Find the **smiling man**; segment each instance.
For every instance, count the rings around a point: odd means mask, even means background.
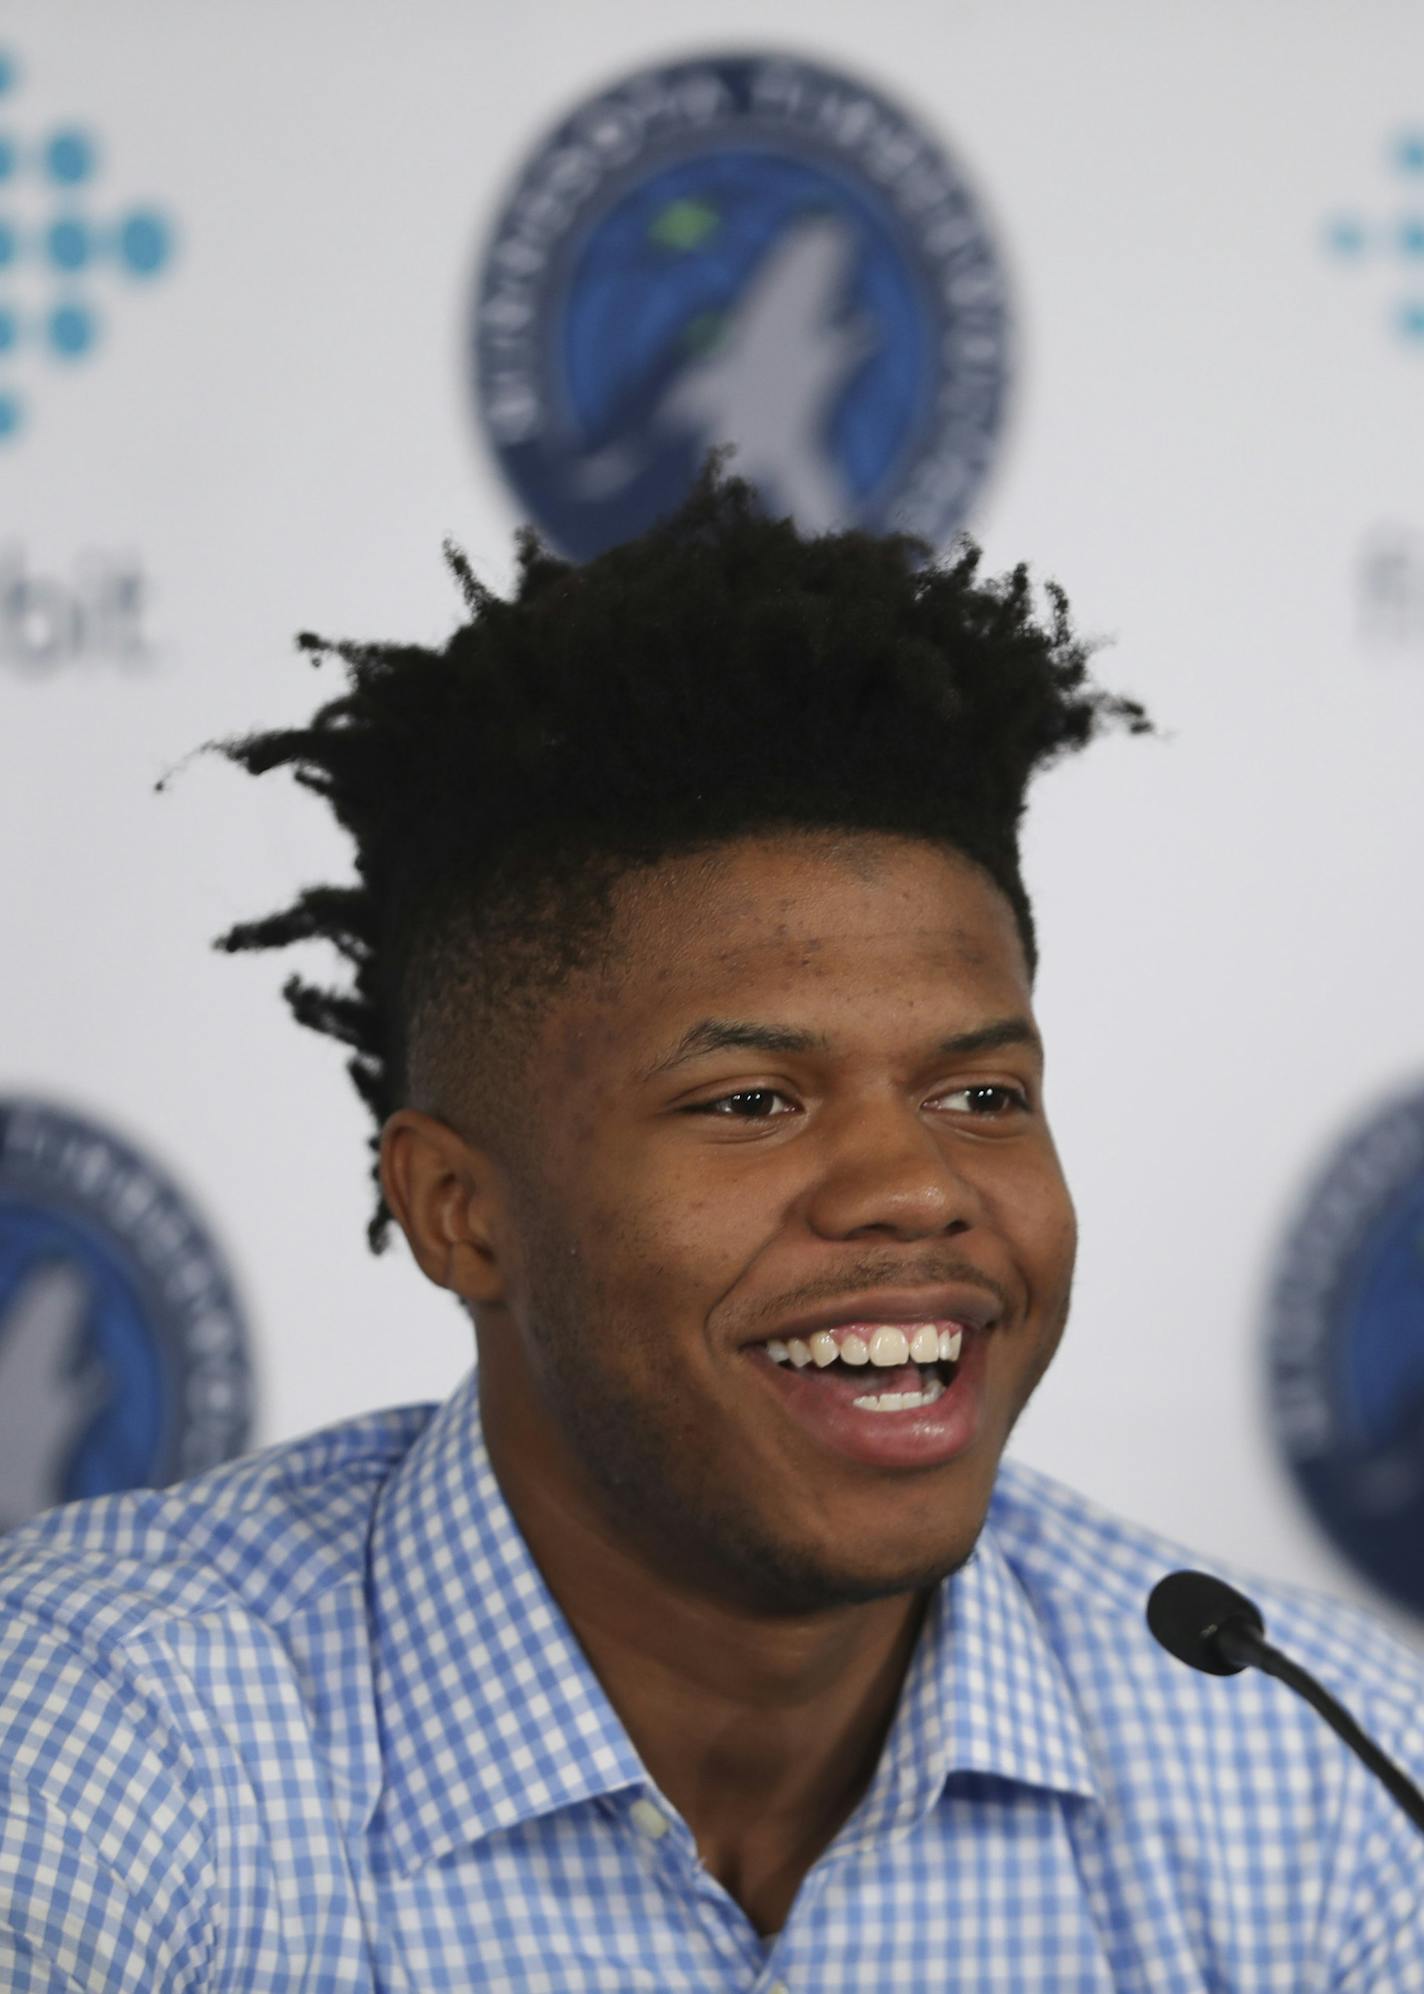
[[[936,568],[911,543],[856,535],[804,540],[713,469],[676,519],[577,570],[525,539],[514,601],[490,597],[455,555],[471,618],[443,650],[341,645],[350,684],[307,725],[226,744],[251,772],[286,766],[325,797],[356,843],[357,877],[225,936],[232,950],[325,938],[351,968],[347,987],[286,986],[299,1019],[342,1040],[379,1129],[376,1245],[395,1219],[421,1268],[469,1313],[479,1364],[446,1406],[366,1417],[170,1490],[73,1505],[13,1535],[0,1559],[0,1979],[10,1994],[445,1990],[858,1992],[1424,1989],[1424,1840],[1307,1709],[1263,1677],[1221,1685],[1169,1660],[1142,1623],[1147,1590],[1182,1554],[1001,1455],[1064,1333],[1075,1252],[1075,1217],[1049,1129],[1017,827],[1034,770],[1142,710],[1092,687],[1061,596],[1040,623],[1024,573],[986,583],[971,552]],[[1399,1758],[1421,1766],[1419,1670],[1357,1616],[1273,1589],[1270,1631],[1335,1685]]]
[[[701,1859],[762,1932],[780,1928],[804,1875],[866,1790],[931,1588],[971,1554],[1008,1432],[1055,1349],[1067,1311],[1074,1219],[1046,1123],[1024,948],[1004,898],[971,863],[916,840],[779,831],[697,859],[672,859],[618,896],[616,967],[577,978],[539,1036],[526,1125],[537,1144],[506,1181],[451,1120],[405,1108],[386,1125],[387,1194],[427,1273],[462,1296],[480,1324],[480,1402],[493,1470],[538,1563],[630,1729],[656,1785],[691,1827]]]

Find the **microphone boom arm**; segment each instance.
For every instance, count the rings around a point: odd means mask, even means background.
[[[1396,1764],[1364,1733],[1347,1711],[1319,1682],[1263,1637],[1244,1615],[1231,1615],[1215,1629],[1214,1644],[1223,1657],[1240,1669],[1251,1665],[1278,1679],[1304,1698],[1319,1713],[1343,1741],[1382,1782],[1417,1827],[1424,1832],[1424,1795]]]

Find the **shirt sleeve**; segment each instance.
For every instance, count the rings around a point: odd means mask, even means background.
[[[214,1955],[213,1880],[204,1807],[194,1774],[140,1669],[78,1649],[21,1613],[0,1629],[0,1987],[8,1994],[207,1994]]]

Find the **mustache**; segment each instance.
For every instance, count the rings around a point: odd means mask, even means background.
[[[912,1263],[888,1260],[881,1256],[847,1264],[841,1271],[782,1295],[759,1308],[745,1326],[753,1330],[764,1323],[773,1325],[786,1317],[852,1296],[869,1298],[874,1292],[952,1285],[975,1289],[993,1300],[1004,1317],[1009,1315],[1013,1300],[1003,1283],[963,1257],[940,1255],[930,1259],[918,1259]]]

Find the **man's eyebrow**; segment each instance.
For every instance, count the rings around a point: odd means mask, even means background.
[[[828,1050],[830,1042],[821,1034],[751,1021],[704,1019],[688,1029],[670,1052],[660,1057],[643,1071],[641,1078],[649,1079],[707,1053],[730,1049],[791,1053]]]
[[[674,1048],[644,1069],[640,1077],[646,1081],[708,1053],[730,1049],[792,1054],[831,1050],[831,1041],[822,1034],[762,1022],[708,1018],[688,1028]],[[1019,1015],[996,1020],[970,1031],[954,1034],[940,1041],[934,1049],[936,1057],[964,1057],[1020,1045],[1027,1046],[1041,1058],[1043,1049],[1039,1034],[1029,1019]]]
[[[1021,1016],[1013,1016],[997,1020],[975,1030],[953,1035],[940,1043],[936,1051],[942,1056],[969,1056],[1016,1046],[1026,1046],[1042,1060],[1044,1050],[1040,1034],[1029,1019]]]

